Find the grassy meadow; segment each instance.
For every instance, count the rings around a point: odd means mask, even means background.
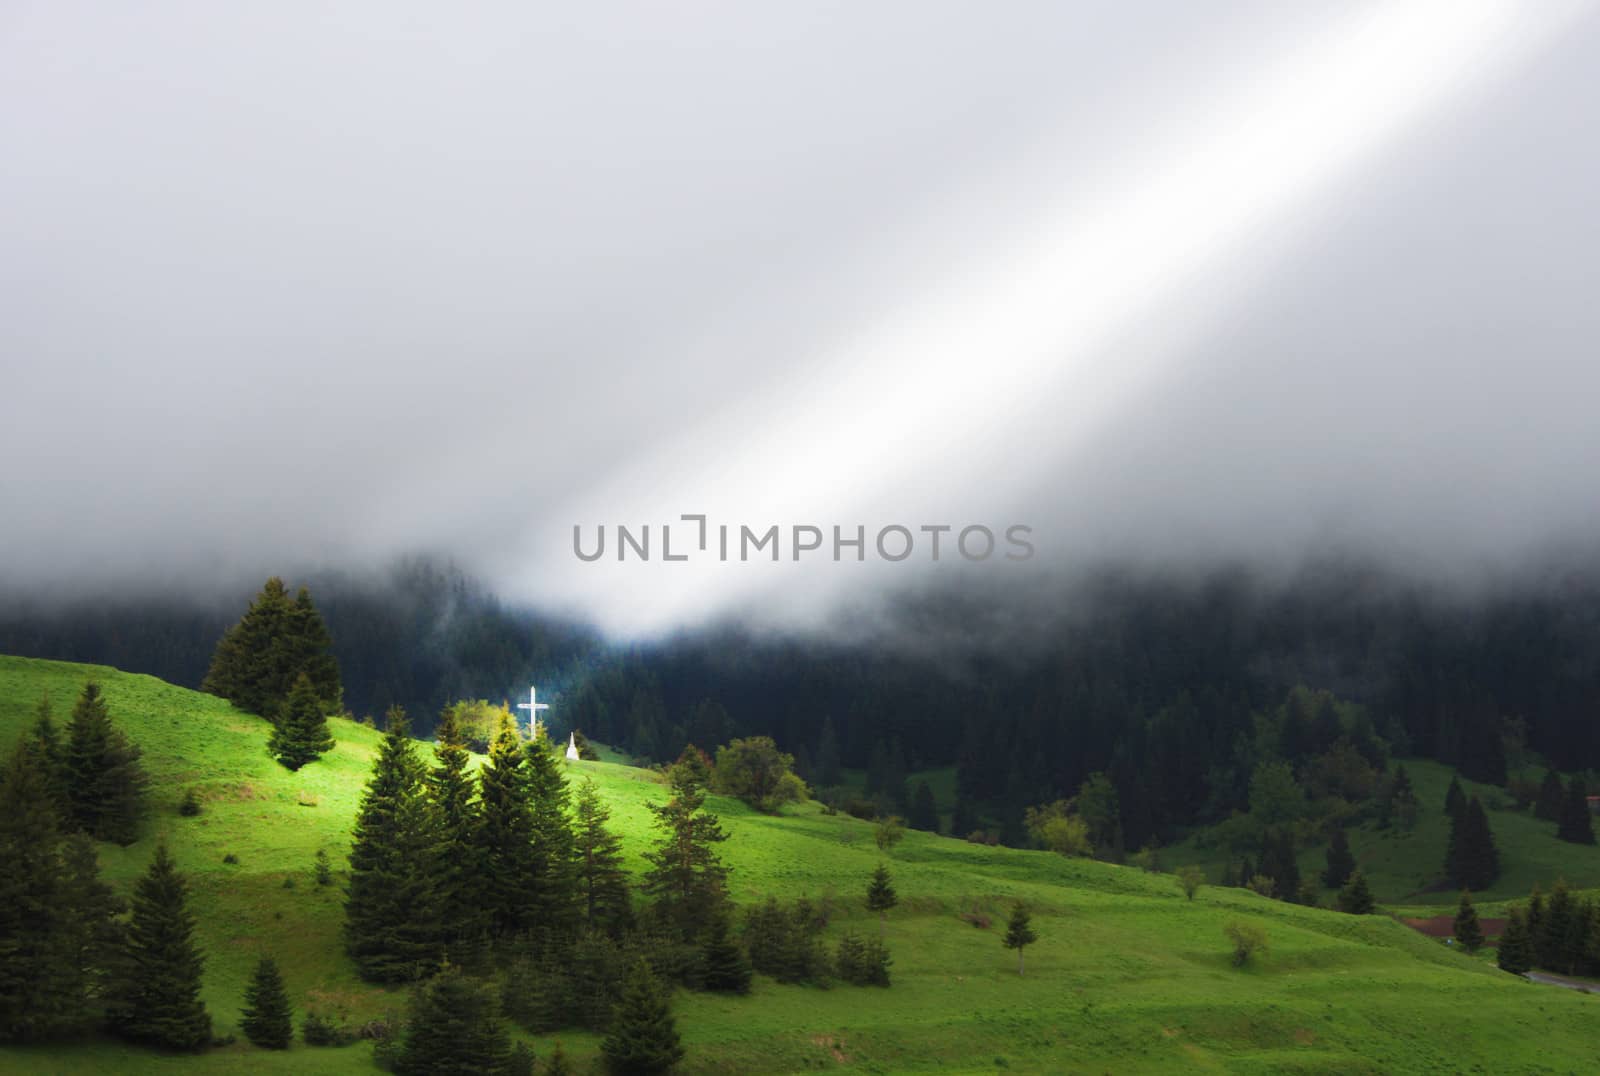
[[[1268,901],[1247,892],[1208,887],[1189,903],[1172,877],[1044,853],[991,848],[912,831],[887,857],[902,904],[887,919],[895,985],[888,989],[783,987],[761,977],[749,998],[678,993],[674,1011],[688,1051],[683,1072],[740,1074],[826,1071],[979,1073],[1228,1072],[1588,1072],[1600,1070],[1600,998],[1521,982],[1494,969],[1491,958],[1451,951],[1384,916],[1356,917]],[[86,678],[100,681],[114,720],[142,747],[153,782],[153,809],[143,839],[128,849],[100,846],[105,876],[124,889],[145,868],[157,838],[164,835],[188,877],[207,960],[205,997],[219,1034],[234,1033],[246,979],[260,953],[277,957],[297,1006],[340,1007],[355,1021],[403,1008],[406,994],[361,984],[341,952],[341,887],[351,822],[380,737],[370,728],[334,721],[337,750],[295,774],[282,769],[266,754],[267,724],[218,699],[108,668],[0,656],[0,744],[9,745],[29,724],[46,691],[63,726]],[[871,825],[806,803],[773,818],[713,796],[730,838],[722,847],[737,902],[806,895],[835,907],[831,931],[879,929],[860,901],[879,856]],[[105,1042],[0,1051],[0,1071],[23,1073],[374,1073],[369,1044],[269,1052],[241,1040],[198,1056],[170,1056]],[[652,833],[646,803],[665,794],[654,774],[612,762],[565,763],[570,777],[598,783],[637,873]],[[1399,899],[1433,866],[1402,842],[1357,833],[1351,842],[1383,900]],[[1582,863],[1508,856],[1506,897],[1558,872],[1586,885],[1600,883],[1600,851],[1582,848]],[[1222,926],[1235,919],[1261,923],[1271,948],[1253,967],[1233,968]],[[1014,900],[1029,902],[1040,941],[1027,951],[1027,975],[999,941]],[[1425,820],[1410,840],[1422,847],[1445,791],[1432,767],[1413,766]],[[598,1039],[580,1032],[529,1038],[542,1056],[557,1037],[582,1068],[597,1055]],[[312,866],[319,848],[334,861],[335,885],[317,887]],[[1503,850],[1521,838],[1504,812],[1490,813]],[[176,807],[189,787],[203,798],[203,814],[182,818]],[[1301,869],[1321,868],[1321,852],[1313,850]]]

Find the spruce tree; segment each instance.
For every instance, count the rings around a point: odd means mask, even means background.
[[[150,868],[135,886],[124,948],[112,974],[107,1001],[107,1021],[117,1034],[130,1040],[172,1050],[201,1050],[211,1042],[211,1019],[199,997],[204,960],[193,938],[195,921],[187,906],[187,885],[163,843],[158,845]]]
[[[880,934],[886,926],[887,912],[898,904],[897,896],[893,887],[891,877],[886,865],[880,863],[875,870],[869,885],[866,897],[867,909],[880,913]]]
[[[1404,764],[1398,764],[1392,780],[1388,786],[1386,798],[1383,805],[1383,825],[1396,826],[1404,830],[1410,830],[1416,822],[1419,809],[1418,799]]]
[[[1523,975],[1532,968],[1532,946],[1525,912],[1520,908],[1513,907],[1508,914],[1507,925],[1498,943],[1497,962],[1501,969],[1515,975]]]
[[[662,923],[687,940],[693,939],[725,907],[727,900],[725,884],[727,871],[714,847],[727,838],[716,815],[703,810],[704,792],[692,784],[679,784],[674,786],[674,794],[664,805],[649,804],[659,834],[655,846],[644,854],[650,865],[642,881],[642,887],[654,900],[654,911]]]
[[[269,578],[240,621],[226,630],[218,643],[200,690],[226,698],[242,709],[274,720],[302,672],[310,679],[324,714],[342,709],[342,687],[328,632],[305,587],[292,600],[280,578]]]
[[[101,879],[94,841],[85,834],[79,833],[67,837],[60,848],[65,881],[60,908],[63,917],[66,966],[73,976],[73,991],[80,996],[97,996],[103,993],[108,973],[125,944],[125,928],[119,918],[128,906],[114,889]]]
[[[1347,914],[1360,915],[1374,914],[1375,902],[1363,872],[1357,868],[1350,876],[1348,881],[1339,894],[1337,900],[1338,910]]]
[[[1447,792],[1444,807],[1445,813],[1453,819],[1457,819],[1466,805],[1465,797],[1458,777],[1453,774]]]
[[[1532,935],[1535,964],[1559,972],[1570,973],[1577,956],[1569,945],[1577,932],[1576,926],[1581,910],[1564,878],[1557,880],[1543,909],[1538,932]]]
[[[915,784],[908,813],[908,824],[911,828],[923,831],[937,833],[939,829],[939,818],[933,794],[930,786],[926,780],[918,780]]]
[[[481,821],[478,830],[479,862],[484,873],[479,898],[493,930],[502,935],[518,933],[529,923],[532,910],[526,897],[534,885],[533,822],[527,760],[518,731],[509,716],[503,713],[485,765],[479,770]]]
[[[553,746],[542,730],[526,746],[530,815],[532,834],[532,884],[523,897],[531,906],[535,924],[553,938],[571,937],[575,934],[580,916],[578,867],[574,836],[568,810],[570,794]]]
[[[240,1029],[252,1044],[267,1049],[287,1049],[293,1038],[292,1014],[288,995],[282,977],[274,960],[264,955],[259,961],[245,993],[245,1006],[241,1012]]]
[[[608,1072],[618,1076],[640,1076],[667,1072],[683,1058],[684,1054],[665,992],[659,987],[647,961],[641,956],[635,963],[614,1011],[610,1031],[601,1044],[601,1053]]]
[[[979,823],[978,815],[970,800],[964,795],[958,795],[952,817],[950,836],[961,839],[965,839],[978,829]]]
[[[701,944],[701,982],[706,990],[739,994],[749,993],[753,970],[750,961],[737,941],[732,935],[727,914],[723,912],[712,919],[705,930]]]
[[[1292,901],[1299,889],[1300,877],[1291,831],[1285,827],[1276,827],[1268,831],[1264,839],[1262,855],[1259,872],[1275,881],[1274,891],[1281,900]]]
[[[562,1043],[558,1040],[551,1054],[545,1061],[541,1076],[572,1076],[571,1064],[565,1053]]]
[[[84,1002],[83,992],[75,987],[66,952],[68,942],[62,905],[66,884],[59,853],[60,838],[45,775],[46,764],[41,747],[26,739],[16,745],[0,777],[0,912],[0,1043],[47,1039],[71,1026]]]
[[[139,825],[145,813],[147,781],[141,762],[141,752],[112,722],[98,683],[88,682],[76,704],[69,727],[64,767],[70,811],[69,825],[99,839],[127,846],[137,839]]]
[[[54,724],[52,707],[48,694],[44,694],[38,706],[35,723],[29,734],[40,750],[40,759],[50,800],[56,815],[58,826],[64,830],[71,824],[71,802],[68,795],[68,777],[66,767],[66,748],[62,741],[60,732]]]
[[[601,800],[599,790],[593,780],[586,777],[578,787],[576,800],[574,833],[576,846],[578,890],[585,921],[589,927],[619,937],[632,923],[632,905],[626,875],[622,869],[621,839],[607,828],[611,813]]]
[[[1452,822],[1447,851],[1446,873],[1451,882],[1463,889],[1486,888],[1499,876],[1498,852],[1480,799],[1474,795],[1466,806]]]
[[[1037,936],[1031,927],[1030,915],[1025,905],[1019,902],[1014,905],[1007,927],[1007,931],[1002,940],[1004,947],[1017,950],[1019,976],[1024,974],[1023,954],[1026,947],[1037,940]]]
[[[1534,965],[1545,965],[1544,955],[1541,948],[1545,933],[1546,907],[1544,894],[1536,882],[1530,894],[1526,917],[1529,934],[1530,960]]]
[[[510,1042],[502,1022],[493,991],[484,984],[465,977],[458,968],[447,964],[432,980],[416,988],[410,1005],[405,1040],[395,1071],[402,1076],[499,1076],[505,1072],[511,1058]]]
[[[1457,911],[1453,923],[1453,934],[1455,941],[1469,952],[1475,953],[1484,943],[1484,935],[1474,906],[1471,900],[1470,890],[1463,889]]]
[[[435,868],[440,851],[436,825],[422,791],[422,768],[414,752],[405,713],[397,707],[389,711],[385,738],[359,807],[353,835],[346,906],[345,944],[362,977],[375,983],[400,983],[425,976],[437,968],[445,935],[435,884]]]
[[[308,676],[302,672],[297,677],[285,702],[280,706],[268,744],[269,752],[289,770],[295,771],[334,748],[334,743],[323,710],[323,705]]]
[[[1586,787],[1582,777],[1575,775],[1570,779],[1561,807],[1557,835],[1560,840],[1582,844],[1595,844],[1596,840],[1591,817],[1588,807]]]
[[[436,728],[435,763],[425,779],[425,793],[437,828],[438,850],[434,870],[434,885],[444,937],[453,948],[459,963],[466,951],[475,947],[489,925],[481,905],[480,890],[483,880],[479,834],[482,817],[474,779],[469,770],[469,756],[454,707],[446,707]]]
[[[1333,831],[1326,855],[1326,867],[1322,874],[1322,881],[1325,886],[1335,889],[1342,888],[1355,868],[1355,861],[1349,846],[1347,834],[1343,827],[1335,827]]]
[[[1559,776],[1554,769],[1548,769],[1541,783],[1535,805],[1535,817],[1546,821],[1557,822],[1561,820],[1566,794],[1566,790]]]

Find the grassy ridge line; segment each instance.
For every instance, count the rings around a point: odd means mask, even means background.
[[[1171,879],[1129,869],[910,833],[890,859],[904,907],[889,918],[896,986],[889,990],[787,988],[762,980],[751,1000],[681,994],[676,1007],[695,1071],[741,1073],[845,1067],[868,1071],[995,1071],[997,1057],[1012,1071],[1417,1071],[1462,1068],[1581,1071],[1592,1067],[1597,1045],[1592,998],[1522,984],[1383,918],[1356,919],[1263,900],[1244,891],[1209,888],[1188,905]],[[130,849],[101,846],[108,876],[124,885],[146,867],[157,833],[165,833],[190,881],[208,959],[205,992],[220,1034],[233,1030],[246,979],[259,951],[277,955],[298,1008],[310,997],[341,1003],[358,1019],[400,1007],[405,998],[358,982],[339,948],[342,893],[314,886],[310,869],[317,848],[327,848],[342,873],[351,821],[380,736],[371,729],[335,721],[338,749],[326,759],[292,775],[266,756],[267,724],[211,697],[106,668],[0,657],[0,743],[8,744],[31,723],[40,692],[49,689],[62,724],[85,678],[101,681],[114,719],[142,745],[155,785],[155,812],[144,839]],[[837,928],[877,929],[858,900],[878,856],[870,825],[808,805],[777,819],[717,798],[730,840],[724,847],[737,900],[833,893],[846,907]],[[367,1046],[270,1054],[239,1045],[193,1058],[170,1058],[106,1042],[68,1048],[0,1051],[0,1072],[371,1072]],[[635,873],[651,835],[646,802],[664,794],[651,773],[608,762],[569,765],[599,783]],[[994,929],[979,930],[954,917],[964,907],[986,910],[1001,923],[1010,899],[1033,903],[1042,941],[1028,952],[1028,977],[1020,980]],[[1260,919],[1271,933],[1272,951],[1260,968],[1230,968],[1220,927],[1234,917]],[[205,797],[205,814],[188,820],[175,814],[183,789],[192,784]],[[595,1037],[562,1033],[570,1053],[593,1056]]]

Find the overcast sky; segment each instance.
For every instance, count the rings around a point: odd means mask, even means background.
[[[1461,576],[1595,536],[1600,487],[1600,145],[1600,10],[1580,2],[871,4],[106,4],[13,1],[0,10],[0,570],[13,583],[214,580],[312,562],[359,566],[417,549],[451,553],[509,598],[579,613],[618,633],[652,633],[728,612],[799,623],[850,599],[954,571],[1012,573],[1088,565],[1110,555],[1162,565],[1240,556],[1272,564],[1338,545]],[[834,565],[828,551],[784,564],[660,563],[659,528],[685,512],[731,524],[844,526],[1031,525],[1034,562]],[[647,564],[577,561],[571,529],[622,523],[658,532]]]

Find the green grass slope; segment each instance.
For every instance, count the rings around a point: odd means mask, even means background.
[[[1378,916],[1359,919],[1262,900],[1247,892],[1209,888],[1189,904],[1169,876],[910,833],[889,859],[903,904],[888,919],[895,985],[889,989],[784,987],[762,979],[748,999],[679,994],[675,1009],[689,1051],[686,1072],[745,1074],[837,1069],[867,1072],[1277,1072],[1592,1071],[1600,1061],[1599,1002],[1586,995],[1523,983]],[[114,718],[142,747],[157,790],[146,837],[131,848],[101,847],[106,875],[124,887],[144,868],[158,835],[165,835],[191,881],[207,960],[206,997],[220,1034],[234,1031],[246,977],[259,953],[277,956],[297,1004],[342,1004],[356,1020],[402,1007],[405,995],[360,984],[341,953],[339,888],[318,889],[310,872],[317,848],[327,848],[342,876],[350,823],[379,738],[371,729],[336,721],[337,751],[293,775],[267,758],[265,723],[216,699],[112,669],[0,657],[0,743],[8,744],[28,726],[40,695],[48,690],[63,721],[85,678],[100,680]],[[839,904],[834,929],[878,929],[859,901],[878,856],[870,825],[806,805],[774,818],[713,798],[731,838],[723,848],[737,901],[805,895]],[[174,1057],[98,1042],[78,1046],[0,1050],[0,1071],[38,1073],[372,1072],[369,1046],[263,1052],[242,1043],[195,1057]],[[646,803],[664,794],[651,773],[611,763],[568,763],[570,777],[591,776],[601,787],[637,872],[651,834]],[[1221,926],[1237,917],[1266,925],[1272,951],[1249,970],[1231,967]],[[1028,953],[1026,978],[1000,943],[1005,913],[1015,898],[1031,903],[1040,940]],[[200,790],[206,810],[197,818],[179,817],[176,804],[189,786]],[[568,1053],[592,1060],[598,1044],[592,1035],[562,1034]],[[958,913],[975,909],[995,918],[987,929],[970,925]]]
[[[1407,908],[1406,914],[1441,914],[1454,908],[1460,894],[1440,879],[1450,826],[1443,808],[1453,769],[1439,763],[1414,758],[1404,762],[1420,801],[1418,822],[1410,832],[1384,831],[1369,823],[1347,831],[1352,852],[1378,900],[1384,907]],[[1600,846],[1575,845],[1555,838],[1556,824],[1534,818],[1530,810],[1518,810],[1505,789],[1463,780],[1465,794],[1481,796],[1499,851],[1502,870],[1494,885],[1474,895],[1475,901],[1500,902],[1524,899],[1536,882],[1547,888],[1558,878],[1564,877],[1576,888],[1600,888]],[[1199,848],[1199,832],[1161,853],[1168,867],[1191,863],[1202,864],[1213,879],[1221,876],[1226,858],[1222,850]],[[1323,844],[1302,850],[1297,860],[1302,876],[1320,881],[1327,845]],[[1324,903],[1331,903],[1335,892],[1323,889]]]

